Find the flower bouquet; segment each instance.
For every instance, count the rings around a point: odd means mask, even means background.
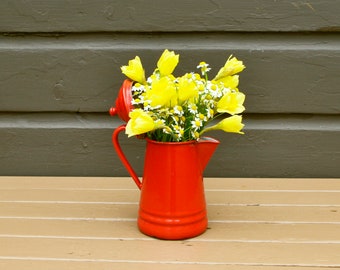
[[[194,140],[198,140],[203,133],[213,130],[220,130],[242,134],[243,126],[241,113],[246,109],[243,105],[246,96],[238,90],[239,78],[239,73],[245,68],[244,63],[231,55],[223,66],[212,80],[208,80],[208,74],[211,69],[207,63],[201,61],[197,67],[201,73],[190,72],[178,77],[173,76],[173,72],[179,62],[179,55],[166,49],[162,54],[153,73],[147,79],[140,58],[137,56],[126,65],[121,67],[122,73],[132,80],[133,84],[131,89],[133,110],[128,114],[130,118],[126,127],[126,134],[130,137],[135,135],[144,136],[152,140],[163,142],[182,142]],[[216,125],[209,124],[217,117],[222,118]]]

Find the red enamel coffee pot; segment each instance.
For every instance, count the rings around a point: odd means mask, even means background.
[[[121,125],[113,132],[112,141],[117,154],[138,187],[141,191],[138,220],[138,226],[141,232],[150,236],[162,239],[184,239],[196,236],[204,232],[207,227],[207,215],[205,198],[204,194],[203,171],[220,141],[208,137],[204,137],[196,141],[180,142],[157,142],[146,138],[146,150],[144,164],[144,171],[142,180],[141,181],[127,159],[119,143],[118,137],[120,132],[125,131],[125,125]],[[133,108],[131,104],[131,93],[132,81],[124,81],[116,102],[116,108],[110,108],[110,114],[113,115],[117,114],[123,121],[128,121],[128,113]]]

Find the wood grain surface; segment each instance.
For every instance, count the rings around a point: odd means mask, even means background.
[[[190,32],[195,31],[283,31],[339,31],[339,17],[340,11],[339,2],[330,0],[286,1],[247,0],[239,1],[226,1],[222,0],[212,1],[188,1],[174,0],[170,2],[165,0],[155,1],[141,1],[137,0],[119,1],[99,0],[95,1],[87,0],[83,1],[51,0],[30,0],[26,1],[12,0],[11,2],[0,2],[0,16],[2,20],[0,31],[23,32],[62,32],[135,31],[141,32],[160,31]]]
[[[273,270],[290,269],[331,269],[340,267],[340,195],[340,179],[313,179],[205,178],[205,184],[209,223],[209,229],[199,237],[180,241],[163,241],[145,236],[138,231],[136,221],[138,208],[139,192],[130,178],[61,177],[0,177],[0,266],[5,269],[128,269],[136,268],[145,269],[269,269]]]

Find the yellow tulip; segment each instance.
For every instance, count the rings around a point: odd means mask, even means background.
[[[222,130],[226,132],[229,132],[243,134],[245,133],[241,131],[244,126],[244,124],[242,124],[242,116],[238,115],[233,115],[233,116],[225,118],[216,125],[216,129],[218,129]]]
[[[237,86],[238,88],[239,80],[239,75],[235,75],[231,76],[227,76],[220,79],[216,82],[222,82],[225,88],[229,88],[238,91]]]
[[[245,95],[243,93],[239,92],[229,92],[226,94],[218,101],[217,106],[217,112],[222,113],[228,113],[232,115],[241,113],[246,109],[243,105],[245,99]]]
[[[242,61],[239,61],[236,57],[232,57],[230,56],[223,67],[221,68],[216,76],[213,80],[218,80],[224,77],[231,76],[240,72],[245,68]]]
[[[173,81],[167,77],[162,77],[158,80],[154,80],[151,85],[152,86],[146,90],[145,95],[145,99],[149,101],[150,101],[150,105],[153,107],[172,107],[176,105],[177,105],[177,94],[175,85]]]
[[[173,52],[175,51],[169,51],[166,49],[162,54],[158,61],[157,66],[161,76],[166,76],[172,74],[179,61],[179,55],[177,55]]]
[[[132,80],[138,82],[142,84],[145,84],[146,80],[145,79],[145,72],[142,65],[140,58],[137,55],[134,59],[129,61],[128,66],[123,66],[121,67],[122,73]]]
[[[233,115],[233,116],[225,118],[215,125],[204,129],[200,134],[201,135],[205,132],[213,130],[222,130],[226,132],[227,132],[243,134],[245,133],[241,131],[244,126],[244,125],[242,122],[242,116],[238,115]]]
[[[158,128],[159,128],[159,124],[156,123],[149,114],[141,109],[135,109],[128,114],[130,118],[126,126],[125,132],[128,136],[129,137],[136,135],[138,135],[152,131]]]
[[[198,89],[194,81],[190,80],[185,76],[182,77],[178,79],[178,100],[180,105],[186,101],[190,101],[194,102],[194,98],[198,98],[199,92],[198,94]]]

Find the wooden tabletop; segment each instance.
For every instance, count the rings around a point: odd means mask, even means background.
[[[146,236],[139,232],[136,223],[139,195],[139,191],[130,178],[38,177],[0,177],[0,269],[73,269],[138,269],[242,269],[252,270],[257,269],[297,269],[340,268],[340,179],[255,179],[205,178],[205,184],[209,223],[209,229],[202,235],[189,240],[171,241],[159,240]]]

